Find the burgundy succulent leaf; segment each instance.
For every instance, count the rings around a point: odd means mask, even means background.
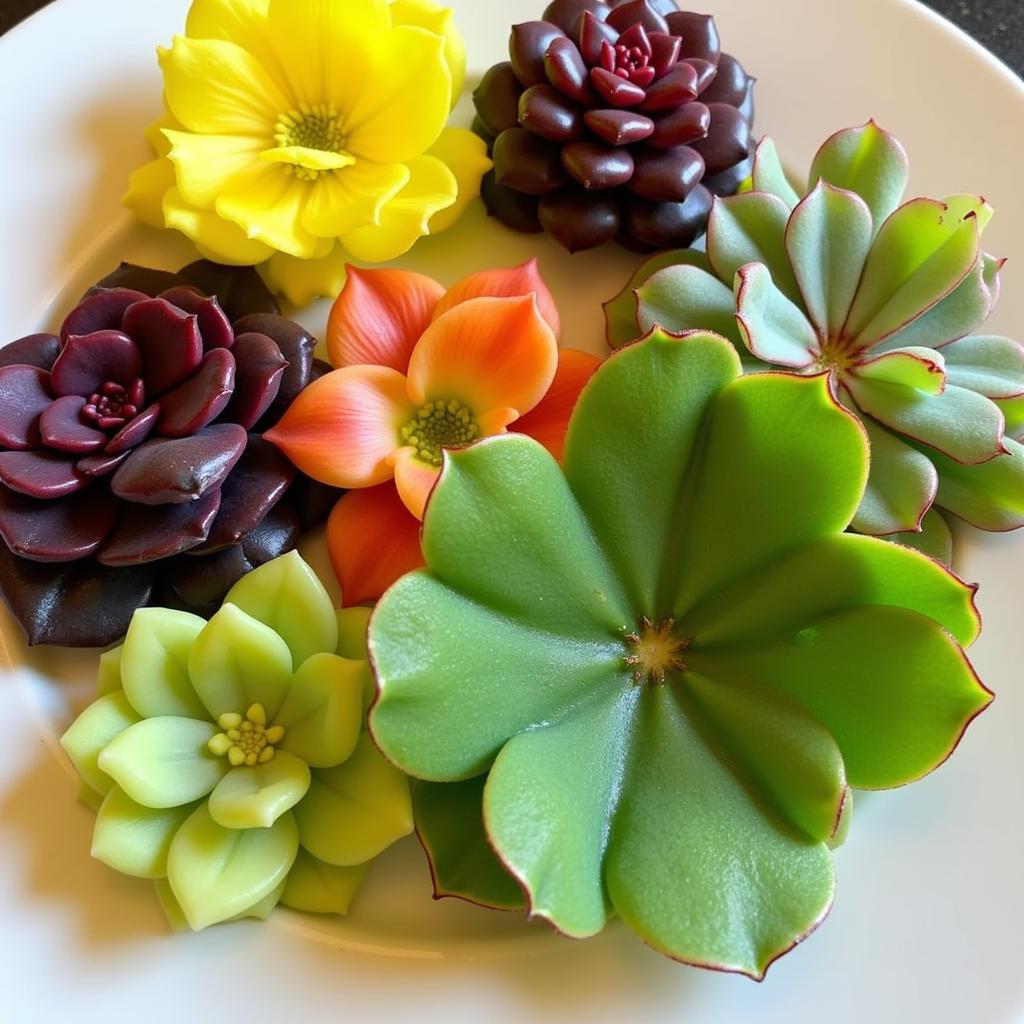
[[[292,485],[306,480],[262,435],[316,375],[315,340],[297,324],[283,318],[253,268],[235,269],[199,261],[177,274],[124,264],[91,289],[65,320],[59,335],[39,334],[20,339],[0,351],[0,573],[0,591],[32,642],[102,647],[122,636],[135,609],[169,587],[168,579],[184,566],[203,586],[182,586],[178,603],[189,608],[188,593],[197,594],[196,611],[215,607],[240,573],[293,547],[303,525],[323,518],[329,507],[318,492]],[[91,607],[88,596],[102,595],[104,607]]]
[[[730,194],[750,172],[754,81],[734,58],[721,53],[717,29],[711,16],[678,10],[672,0],[554,0],[540,20],[513,26],[508,61],[490,68],[474,95],[478,116],[473,128],[489,143],[495,170],[483,180],[482,194],[490,213],[517,231],[546,230],[573,252],[615,239],[638,250],[691,245],[705,230],[712,194]]]

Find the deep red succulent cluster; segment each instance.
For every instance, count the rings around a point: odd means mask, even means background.
[[[554,0],[540,20],[513,26],[509,60],[489,70],[476,92],[477,130],[490,144],[495,170],[484,180],[483,195],[490,212],[515,230],[546,231],[571,251],[594,247],[616,238],[635,249],[688,247],[704,232],[713,196],[733,194],[750,171],[754,82],[735,59],[721,52],[715,22],[710,16],[680,11],[672,0]]]
[[[302,525],[299,509],[281,500],[296,482],[296,469],[263,436],[315,374],[312,336],[282,316],[252,270],[239,293],[239,272],[226,275],[235,292],[224,304],[242,316],[233,323],[215,295],[208,295],[194,283],[225,272],[201,263],[185,269],[190,278],[126,267],[91,291],[67,316],[58,336],[37,333],[0,349],[0,534],[6,546],[0,553],[0,590],[32,641],[82,646],[104,645],[123,634],[133,611],[154,597],[199,611],[209,610],[244,571],[294,546]]]

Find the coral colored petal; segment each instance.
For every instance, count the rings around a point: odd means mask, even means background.
[[[342,497],[335,506],[327,525],[327,544],[333,567],[342,587],[343,603],[346,607],[375,601],[400,577],[424,565],[420,544],[420,524],[402,502],[394,486],[389,483],[377,487],[350,492]]]
[[[394,369],[380,366],[349,366],[327,374],[301,392],[277,425],[264,436],[284,451],[300,470],[323,483],[346,488],[371,486],[391,479],[392,471],[387,459],[397,449],[400,427],[411,419],[416,411],[407,398],[405,377]]]
[[[478,415],[493,409],[510,406],[524,413],[534,408],[550,387],[557,365],[557,343],[552,330],[540,314],[533,295],[510,298],[475,298],[459,304],[434,322],[417,345],[409,365],[409,395],[419,406],[429,399],[460,400]]]
[[[532,411],[512,425],[515,432],[529,435],[541,443],[561,462],[567,428],[580,393],[601,362],[597,357],[579,350],[564,350],[559,353],[559,361],[554,380],[546,395]]]
[[[472,274],[456,283],[439,302],[434,315],[436,319],[455,306],[472,298],[485,297],[513,297],[533,294],[536,298],[539,311],[557,337],[560,333],[560,318],[554,298],[539,273],[535,257],[515,268],[504,270],[487,270]]]
[[[440,474],[440,467],[431,465],[422,461],[410,446],[399,450],[395,455],[394,462],[395,481],[398,493],[406,507],[418,520],[422,519],[427,502]]]
[[[332,309],[327,331],[327,347],[331,362],[337,367],[355,364],[377,364],[405,373],[414,346],[431,322],[435,307],[444,294],[443,286],[429,277],[404,270],[364,270],[349,266],[347,281]]]

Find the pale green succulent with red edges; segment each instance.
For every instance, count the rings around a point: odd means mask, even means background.
[[[835,885],[830,847],[848,816],[851,788],[880,789],[915,781],[948,758],[969,723],[991,700],[963,653],[980,630],[971,587],[919,552],[878,539],[844,533],[861,503],[868,474],[868,444],[862,427],[832,396],[826,375],[743,374],[731,343],[709,333],[675,337],[657,333],[609,358],[584,389],[570,424],[563,465],[527,436],[497,436],[447,454],[423,522],[424,569],[405,576],[384,595],[370,620],[369,649],[379,691],[369,725],[381,750],[407,773],[437,784],[484,777],[482,816],[467,782],[461,803],[478,856],[462,859],[470,874],[485,861],[479,830],[526,892],[531,912],[572,937],[593,936],[615,914],[651,946],[683,962],[761,977],[771,962],[813,930],[829,910]],[[477,880],[454,878],[447,861],[441,886],[473,897]],[[453,845],[433,810],[426,828],[434,848]]]
[[[799,193],[787,180],[770,139],[758,146],[750,191],[716,203],[709,222],[707,253],[664,253],[645,264],[621,294],[606,305],[610,342],[621,345],[658,324],[671,331],[710,327],[734,342],[749,370],[776,368],[807,374],[826,372],[837,399],[861,419],[871,441],[872,457],[868,487],[851,526],[858,532],[882,536],[924,531],[901,539],[947,556],[950,532],[934,507],[986,530],[1010,530],[1024,525],[1024,448],[1017,442],[1024,431],[1024,348],[1005,337],[975,334],[997,303],[1001,262],[983,252],[980,238],[994,212],[980,195],[901,201],[908,179],[908,159],[898,141],[872,123],[833,135],[815,155],[806,189]]]
[[[196,930],[242,916],[265,917],[278,902],[303,911],[345,913],[374,856],[413,829],[407,779],[379,754],[363,728],[372,685],[365,658],[366,609],[337,613],[321,582],[294,551],[250,572],[230,591],[222,608],[208,622],[191,614],[156,607],[137,611],[122,646],[102,656],[98,696],[63,735],[62,744],[81,775],[85,800],[97,810],[92,851],[95,857],[124,874],[153,880],[171,924]]]

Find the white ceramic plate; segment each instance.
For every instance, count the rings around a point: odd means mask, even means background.
[[[168,936],[149,886],[111,873],[88,856],[91,816],[74,801],[74,779],[55,742],[95,670],[95,658],[56,651],[27,652],[6,612],[0,621],[10,667],[0,685],[0,1018],[14,1022],[191,1021],[349,1020],[510,1021],[523,1019],[736,1022],[960,1022],[1002,1024],[1024,1020],[1024,980],[1018,957],[1024,908],[1024,836],[1019,783],[1024,774],[1024,645],[1017,580],[1024,568],[1024,537],[969,537],[961,543],[959,569],[979,583],[986,628],[973,660],[999,700],[971,729],[953,761],[916,787],[860,800],[851,840],[837,855],[839,894],[831,917],[804,945],[775,965],[762,985],[678,966],[649,951],[619,926],[584,944],[556,938],[540,925],[451,901],[431,902],[428,876],[414,839],[400,844],[377,864],[349,919],[330,921],[278,912],[268,926],[244,923],[179,937]],[[187,0],[60,0],[0,40],[0,335],[5,340],[54,326],[85,285],[126,258],[172,268],[192,258],[186,245],[133,224],[118,206],[128,173],[146,157],[141,130],[160,110],[160,81],[153,49],[183,27]],[[1024,207],[1020,194],[1024,86],[975,44],[910,0],[714,0],[724,42],[760,77],[758,128],[775,136],[788,163],[801,168],[830,131],[875,117],[904,141],[913,157],[913,188],[925,195],[982,189],[998,211],[987,246],[1011,258],[994,330],[1024,330]],[[617,292],[636,260],[615,248],[570,258],[547,240],[508,234],[475,209],[449,234],[421,245],[407,264],[450,282],[479,266],[512,264],[536,253],[561,305],[568,345],[602,350],[600,301]],[[545,0],[453,0],[477,74],[503,57],[509,22],[536,18]],[[303,312],[309,326],[323,328],[326,306]],[[466,102],[456,116],[468,124]]]

